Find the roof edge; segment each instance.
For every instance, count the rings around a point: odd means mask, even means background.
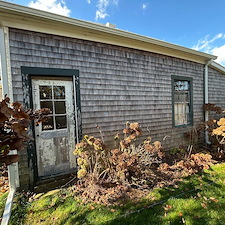
[[[207,59],[211,59],[215,60],[217,57],[213,55],[194,50],[189,48],[178,45],[163,41],[153,38],[137,34],[122,30],[115,28],[110,28],[104,25],[95,23],[72,18],[45,11],[23,6],[17,4],[1,1],[0,2],[0,9],[5,9],[3,10],[9,11],[22,15],[28,15],[31,17],[37,17],[52,21],[55,21],[66,24],[81,27],[88,29],[94,30],[100,32],[118,36],[135,40],[166,48],[172,49],[173,50],[178,51],[205,58],[207,61]]]
[[[209,65],[212,69],[213,68],[223,73],[224,73],[225,76],[225,67],[218,63],[214,61]]]

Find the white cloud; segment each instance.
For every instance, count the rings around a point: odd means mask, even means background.
[[[225,45],[223,39],[225,39],[225,34],[221,33],[220,33],[209,39],[209,35],[208,35],[203,39],[198,41],[198,43],[194,46],[193,47],[194,50],[202,51],[207,53],[212,54],[218,57],[215,61],[219,63],[224,65],[225,67]]]
[[[220,33],[216,35],[212,38],[213,39],[208,40],[209,36],[208,34],[203,40],[199,40],[197,44],[198,45],[196,45],[192,48],[199,51],[200,50],[204,50],[204,51],[208,50],[209,51],[211,47],[210,44],[214,42],[218,39],[224,38],[225,36],[224,34]]]
[[[87,0],[87,3],[90,4],[91,2],[91,0]]]
[[[96,13],[95,20],[97,21],[99,19],[104,19],[108,16],[109,16],[106,11],[107,11],[108,6],[111,4],[117,5],[119,0],[98,0],[97,8]]]
[[[98,19],[103,19],[109,15],[104,11],[102,10],[96,10],[96,14],[95,18],[96,22]]]
[[[33,1],[33,0],[27,5],[30,7],[46,11],[50,12],[55,13],[66,16],[70,16],[71,11],[68,8],[63,0],[39,0]]]
[[[142,8],[144,11],[147,7],[147,4],[142,4]]]
[[[215,61],[219,63],[224,65],[225,67],[225,44],[219,47],[216,47],[212,49],[212,54],[218,56],[218,57]]]

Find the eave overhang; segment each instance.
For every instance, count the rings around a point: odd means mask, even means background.
[[[79,20],[64,16],[18,5],[2,1],[0,1],[0,23],[2,26],[32,31],[58,35],[62,36],[75,38],[109,44],[141,50],[165,55],[187,60],[199,63],[204,64],[211,59],[216,59],[217,57],[212,55],[166,42],[152,38],[121,30],[114,28],[110,28],[100,24]]]

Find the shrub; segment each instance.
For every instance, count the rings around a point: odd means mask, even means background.
[[[191,175],[204,169],[208,169],[209,167],[212,163],[211,158],[212,160],[212,156],[209,154],[198,153],[194,154],[191,154],[191,156],[183,160],[178,161],[178,162],[171,166],[170,166],[166,163],[161,164],[158,169],[160,172],[165,173],[171,176],[171,177],[175,177],[175,175],[177,179],[177,175],[180,177],[184,176]],[[177,173],[177,172],[182,172],[178,174]]]
[[[224,143],[225,145],[225,118],[220,118],[220,119],[217,123],[218,127],[214,129],[213,128],[212,135],[216,135],[216,136],[218,139],[219,143],[223,145]]]
[[[18,161],[18,154],[9,155],[10,150],[15,150],[22,151],[26,146],[26,142],[33,139],[28,134],[28,128],[31,122],[31,121],[35,120],[37,124],[38,123],[45,119],[49,113],[49,109],[42,109],[34,111],[30,109],[26,110],[19,102],[15,102],[10,105],[10,99],[6,96],[0,103],[0,163],[4,163],[6,165],[10,165],[10,164]]]
[[[146,168],[150,168],[153,162],[161,163],[159,161],[163,156],[162,147],[160,141],[151,142],[151,138],[149,138],[139,145],[135,144],[136,139],[143,133],[138,123],[127,123],[125,128],[123,131],[123,140],[117,134],[115,139],[119,140],[117,148],[113,149],[107,149],[104,144],[103,140],[90,136],[85,135],[82,141],[76,145],[74,153],[77,157],[77,163],[79,167],[77,174],[79,181],[77,185],[77,191],[81,194],[83,199],[109,204],[117,200],[126,196],[131,187],[135,185],[138,186],[146,177]]]
[[[163,148],[159,141],[152,141],[149,136],[143,143],[136,145],[136,140],[142,133],[138,123],[127,123],[125,129],[123,129],[123,137],[121,140],[119,133],[116,137],[118,146],[114,149],[107,149],[102,139],[99,139],[92,136],[85,135],[82,141],[76,145],[74,153],[77,157],[77,163],[79,167],[77,175],[78,181],[75,187],[75,193],[81,196],[84,201],[92,201],[105,204],[110,204],[118,202],[117,200],[127,198],[143,197],[146,193],[146,191],[158,185],[172,184],[182,177],[195,173],[203,169],[207,169],[211,163],[211,155],[201,153],[191,154],[193,148],[189,148],[188,154],[185,154],[182,160],[179,161],[172,165],[166,163],[162,163],[163,159],[165,161]],[[177,150],[180,154],[180,149],[174,149],[174,153],[176,156]]]

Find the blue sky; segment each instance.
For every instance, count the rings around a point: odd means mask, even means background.
[[[225,66],[225,0],[138,0],[6,0],[9,2],[35,8],[49,11],[78,19],[95,22],[103,24],[109,22],[116,25],[116,28],[143,35],[155,38],[190,48],[216,55],[218,56],[217,62]]]

